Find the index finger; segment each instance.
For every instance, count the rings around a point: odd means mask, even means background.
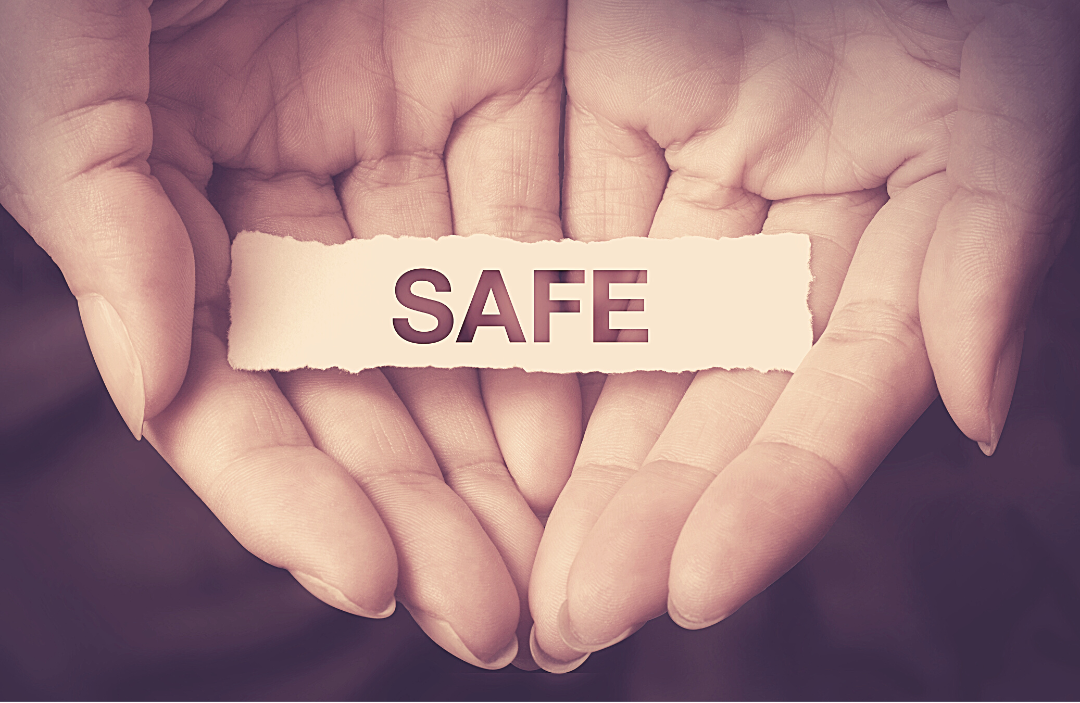
[[[817,542],[891,448],[932,401],[935,387],[918,320],[918,287],[923,259],[947,190],[942,172],[909,187],[885,205],[865,231],[826,330],[789,382],[751,444],[714,479],[691,512],[673,552],[669,580],[669,613],[678,624],[690,628],[705,627],[725,618],[798,562]]]

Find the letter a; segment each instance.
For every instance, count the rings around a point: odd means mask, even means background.
[[[505,329],[510,342],[526,342],[500,270],[483,270],[476,287],[457,339],[458,342],[472,342],[477,326],[501,326]],[[498,311],[498,314],[484,314],[483,310],[488,298],[493,293]]]

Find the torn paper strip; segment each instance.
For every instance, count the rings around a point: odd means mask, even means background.
[[[627,238],[591,243],[568,241],[526,243],[483,235],[449,236],[438,239],[384,236],[334,245],[300,241],[257,232],[241,232],[232,246],[231,319],[228,342],[229,362],[234,368],[253,370],[338,367],[352,372],[380,366],[521,368],[531,371],[563,372],[656,370],[679,371],[717,367],[794,370],[812,345],[812,319],[808,308],[810,241],[806,234],[781,234],[719,239],[692,237],[670,239]]]

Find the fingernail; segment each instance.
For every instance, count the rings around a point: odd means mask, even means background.
[[[997,447],[1003,426],[1007,417],[1013,395],[1023,348],[1024,330],[1020,329],[1013,335],[1002,351],[996,370],[991,391],[988,412],[990,431],[990,443],[978,442],[980,449],[987,456],[992,455]]]
[[[486,658],[482,658],[469,649],[451,625],[446,621],[420,610],[406,606],[416,622],[430,638],[451,654],[466,662],[478,667],[492,670],[504,668],[515,659],[518,649],[518,644],[516,634],[508,644],[493,656]]]
[[[530,633],[530,650],[533,658],[541,668],[550,673],[560,674],[569,672],[577,668],[583,664],[589,656],[588,652],[584,653],[581,657],[568,661],[559,660],[546,653],[540,646],[537,640],[535,624]]]
[[[396,600],[392,598],[388,606],[379,611],[374,611],[363,607],[351,600],[339,589],[312,575],[298,571],[292,571],[294,578],[310,592],[324,602],[343,611],[363,617],[381,619],[389,617],[396,610]]]
[[[127,330],[114,307],[100,294],[89,294],[78,298],[79,311],[90,348],[102,378],[115,404],[136,440],[141,439],[145,405],[145,393],[141,366]]]
[[[521,614],[516,631],[516,636],[518,640],[518,651],[511,665],[518,669],[525,671],[535,671],[540,669],[531,654],[529,638],[534,624],[530,612],[527,598],[523,598],[521,605]]]
[[[522,650],[519,643],[518,652],[511,664],[516,668],[525,671],[535,671],[540,668],[533,658],[529,649]]]
[[[574,630],[570,618],[568,608],[568,602],[564,601],[559,611],[557,620],[559,633],[565,644],[572,649],[588,653],[604,649],[624,640],[640,628],[640,625],[635,625],[628,628],[615,637],[607,641],[599,643],[592,643],[583,641]]]
[[[672,620],[679,626],[685,629],[693,630],[702,629],[714,625],[727,618],[729,615],[724,615],[711,619],[701,620],[687,617],[677,608],[669,595],[668,602],[668,613]]]

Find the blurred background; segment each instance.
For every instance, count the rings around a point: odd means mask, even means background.
[[[81,330],[76,304],[57,268],[5,211],[0,215],[0,698],[17,699],[1078,699],[1080,690],[1080,237],[1072,237],[1039,295],[1027,336],[1016,397],[996,455],[987,459],[953,424],[938,400],[905,436],[820,545],[799,565],[728,620],[704,631],[684,632],[664,616],[618,646],[593,655],[578,671],[563,676],[514,670],[482,672],[447,655],[425,637],[402,608],[386,621],[368,621],[334,610],[310,596],[287,574],[246,553],[146,442],[135,442],[108,398]]]

